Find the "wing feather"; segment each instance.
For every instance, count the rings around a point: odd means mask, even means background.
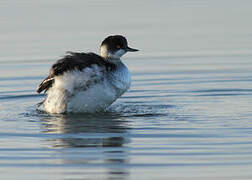
[[[43,91],[47,92],[46,91],[53,86],[55,76],[59,76],[65,73],[66,72],[73,70],[77,70],[82,71],[85,67],[90,67],[94,64],[101,67],[105,67],[106,72],[107,71],[112,71],[115,67],[115,65],[102,58],[102,57],[94,53],[85,53],[71,52],[67,52],[66,56],[59,60],[54,64],[53,65],[50,70],[49,76],[42,81],[37,90],[38,93],[41,93]]]
[[[54,81],[54,78],[52,78],[49,76],[41,82],[37,90],[37,93],[40,93],[45,90],[45,92],[51,87]]]

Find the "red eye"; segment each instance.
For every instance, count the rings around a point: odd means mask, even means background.
[[[119,49],[120,49],[120,45],[116,45],[116,48]]]

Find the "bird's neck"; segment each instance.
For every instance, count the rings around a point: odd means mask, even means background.
[[[103,47],[101,47],[100,54],[101,57],[107,61],[114,64],[118,64],[122,62],[121,61],[120,57],[114,55],[107,51],[107,49]]]
[[[108,57],[106,58],[105,59],[105,60],[116,65],[121,64],[122,63],[120,58],[112,58],[114,57],[110,58],[112,57]]]
[[[108,51],[107,47],[108,46],[104,45],[100,47],[100,56],[106,60],[112,63],[116,64],[121,62],[120,56],[119,56]]]

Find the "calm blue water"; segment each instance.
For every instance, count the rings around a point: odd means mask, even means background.
[[[252,1],[216,0],[142,1],[58,1],[14,1],[0,1],[0,50],[0,169],[1,179],[10,180],[19,179],[36,180],[123,179],[152,180],[175,179],[190,180],[215,179],[252,179],[252,151],[252,34],[251,11]],[[36,88],[47,74],[51,65],[67,51],[98,51],[101,41],[109,34],[122,34],[127,37],[130,45],[141,50],[140,52],[124,55],[124,61],[132,72],[132,86],[130,91],[117,101],[106,113],[89,115],[80,114],[72,115],[50,115],[36,111],[36,104],[42,101],[44,96],[36,94]]]

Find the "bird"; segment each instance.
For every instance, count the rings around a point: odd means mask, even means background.
[[[105,38],[102,42],[100,48],[100,55],[92,52],[85,53],[83,52],[76,52],[68,51],[65,56],[57,61],[50,69],[49,74],[40,84],[37,90],[37,93],[45,92],[46,95],[44,100],[39,104],[39,108],[48,113],[53,114],[76,113],[93,113],[103,111],[105,110],[115,101],[130,88],[131,82],[131,75],[129,70],[126,65],[122,62],[121,57],[128,52],[135,52],[140,50],[129,47],[127,40],[123,35],[112,35]]]

